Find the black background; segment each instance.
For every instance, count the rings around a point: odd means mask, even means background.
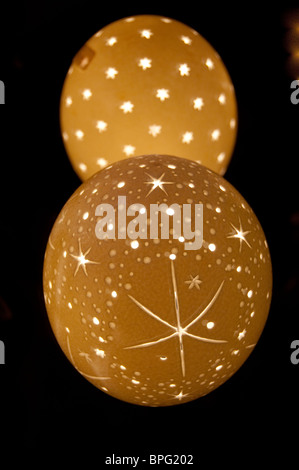
[[[290,362],[290,343],[299,337],[299,296],[298,241],[299,237],[298,162],[299,107],[290,102],[292,76],[287,69],[288,54],[286,42],[285,16],[294,6],[283,2],[268,5],[250,2],[229,3],[166,1],[137,2],[87,1],[33,1],[15,2],[1,9],[0,78],[5,83],[6,103],[0,109],[1,128],[0,175],[0,339],[5,342],[6,364],[0,366],[0,450],[8,449],[12,456],[20,449],[28,450],[32,457],[42,449],[44,463],[60,448],[66,457],[90,456],[96,469],[104,466],[105,456],[113,454],[146,457],[151,453],[191,453],[199,466],[229,463],[233,466],[274,462],[282,455],[285,469],[296,463],[296,430],[299,423],[298,403],[299,367]],[[268,321],[258,344],[247,361],[231,379],[209,395],[193,402],[168,408],[145,408],[121,402],[101,392],[79,375],[62,353],[50,329],[44,304],[42,286],[43,258],[49,232],[61,208],[80,183],[69,162],[61,138],[59,124],[59,102],[62,85],[73,56],[91,35],[112,21],[136,14],[158,14],[179,20],[200,32],[220,54],[231,76],[237,95],[239,118],[238,136],[232,161],[225,176],[241,193],[253,208],[265,231],[272,257],[274,282],[272,303]]]

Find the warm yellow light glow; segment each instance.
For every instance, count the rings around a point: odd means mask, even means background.
[[[181,76],[189,76],[190,72],[190,66],[189,68],[188,64],[184,63],[179,66],[179,71]]]
[[[219,139],[220,135],[221,134],[219,129],[216,129],[212,131],[211,136],[211,137],[213,141],[217,141]]]
[[[226,95],[223,93],[221,93],[218,98],[219,103],[224,104],[226,103]]]
[[[125,113],[123,114],[132,113],[134,107],[133,103],[130,102],[132,101],[125,101],[120,107],[120,109]]]
[[[214,62],[209,58],[208,58],[205,63],[205,64],[209,70],[213,70],[215,66],[214,67]]]
[[[135,240],[131,242],[131,246],[133,249],[137,249],[139,246],[139,242],[136,240]]]
[[[261,227],[251,208],[237,191],[220,176],[188,159],[155,154],[124,159],[108,166],[83,183],[64,206],[50,235],[44,262],[44,296],[49,317],[55,336],[66,355],[78,372],[101,390],[130,403],[151,406],[168,406],[193,400],[205,395],[218,387],[232,376],[246,360],[258,340],[267,318],[271,299],[272,280],[269,250]],[[138,212],[134,223],[127,212],[128,220],[124,223],[128,231],[124,239],[120,223],[123,213],[114,218],[106,204],[113,201],[115,211],[124,209],[124,203],[119,199],[124,193],[131,202],[131,211]],[[193,217],[195,213],[182,212],[180,219],[184,223],[174,232],[179,213],[192,200],[203,204],[203,227],[199,227]],[[108,218],[103,229],[106,238],[96,237],[95,228],[101,216],[97,208],[100,202],[104,203]],[[153,219],[150,215],[153,203],[159,215],[157,219],[160,231],[149,236]],[[197,232],[203,233],[202,248],[190,247]],[[170,229],[167,237],[161,229],[168,225]],[[117,201],[123,205],[117,210]]]
[[[237,108],[234,90],[230,77],[219,55],[205,39],[191,28],[175,20],[155,15],[140,15],[116,21],[108,25],[91,37],[75,56],[65,80],[61,96],[60,111],[61,132],[66,150],[74,169],[83,181],[103,167],[124,158],[145,154],[179,155],[188,159],[200,162],[217,173],[224,175],[231,158],[235,143],[237,128]]]
[[[117,42],[117,38],[115,37],[111,37],[106,40],[106,45],[111,46],[115,45]]]
[[[100,120],[98,121],[97,122],[96,127],[99,131],[100,133],[106,130],[108,125],[105,121]]]
[[[99,165],[102,169],[103,168],[108,164],[108,161],[107,160],[103,158],[98,158],[96,162],[98,166]]]
[[[131,145],[125,145],[123,149],[123,153],[124,152],[126,156],[130,156],[134,155],[135,151],[135,147]]]
[[[116,75],[117,77],[118,72],[115,68],[111,67],[110,67],[106,70],[105,75],[106,73],[106,78],[109,79],[115,79]]]
[[[92,94],[91,90],[89,89],[85,89],[82,93],[83,99],[85,100],[89,100],[91,98]]]
[[[161,133],[162,126],[160,125],[152,124],[154,125],[149,126],[149,134],[153,136],[154,137],[155,137]]]
[[[192,39],[190,37],[186,36],[182,35],[184,36],[181,36],[181,40],[182,40],[184,44],[189,45],[192,43]]]
[[[141,58],[138,65],[144,70],[151,68],[151,59],[146,58],[142,58],[142,60]]]
[[[84,132],[83,131],[79,129],[79,131],[78,129],[75,133],[76,137],[78,140],[82,140],[84,136]]]
[[[182,137],[182,142],[185,143],[189,144],[193,139],[194,138],[193,136],[193,132],[189,131],[188,131],[184,133]]]
[[[151,30],[147,29],[145,29],[141,31],[140,34],[142,38],[150,39],[150,38],[152,35],[153,34]]]
[[[162,102],[169,98],[169,90],[162,88],[157,90],[156,97],[160,99]]]
[[[171,208],[168,208],[166,211],[167,214],[170,215],[174,215],[175,211]]]
[[[204,104],[203,99],[199,97],[195,98],[197,99],[194,99],[193,103],[194,105],[194,109],[199,110],[201,110]]]
[[[95,350],[96,355],[102,358],[105,358],[105,351],[103,350],[101,350],[97,348]]]

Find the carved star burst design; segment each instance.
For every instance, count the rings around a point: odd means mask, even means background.
[[[92,363],[92,359],[91,359],[89,354],[81,351],[79,349],[79,355],[80,357],[84,357],[87,363],[90,363],[88,364]]]
[[[190,394],[188,393],[184,393],[182,389],[177,395],[173,395],[173,399],[174,398],[180,401],[184,398],[190,396]]]
[[[240,242],[240,246],[239,251],[241,252],[242,247],[242,243],[244,242],[249,246],[247,247],[251,248],[251,246],[247,240],[246,237],[246,235],[250,233],[250,231],[244,231],[242,227],[241,220],[239,219],[240,228],[238,230],[231,222],[231,225],[234,231],[226,237],[229,238],[234,238],[239,239]]]
[[[140,310],[148,315],[160,323],[167,326],[171,331],[171,333],[165,336],[161,336],[160,338],[142,343],[126,347],[125,349],[135,349],[149,347],[169,340],[173,338],[178,338],[179,343],[180,361],[182,376],[185,377],[186,366],[185,363],[185,355],[183,338],[186,336],[195,340],[210,343],[226,343],[226,340],[208,338],[193,334],[188,331],[195,324],[210,310],[218,297],[223,287],[224,280],[220,285],[208,304],[201,310],[200,308],[196,309],[192,316],[193,318],[186,326],[182,326],[176,278],[174,261],[171,259],[171,275],[173,291],[174,308],[176,316],[176,322],[173,324],[163,319],[148,308],[131,295],[128,296]]]
[[[86,257],[90,251],[91,249],[90,247],[84,254],[81,247],[81,243],[80,238],[78,242],[79,244],[79,253],[80,254],[76,255],[71,254],[72,257],[77,260],[77,265],[74,274],[75,277],[80,267],[82,267],[83,270],[86,276],[88,276],[86,266],[86,264],[98,264],[100,263],[87,259]]]
[[[196,275],[194,278],[191,274],[190,276],[190,280],[185,281],[185,284],[189,284],[189,289],[192,289],[194,286],[198,290],[201,288],[199,287],[202,282],[199,278],[199,275]]]
[[[148,174],[146,175],[149,176],[151,179],[151,181],[144,182],[146,183],[144,184],[148,184],[152,185],[152,187],[145,197],[149,196],[149,194],[157,188],[159,188],[167,195],[168,195],[163,185],[169,184],[173,184],[173,182],[169,182],[163,181],[163,178],[165,174],[164,172],[158,179]]]
[[[69,355],[69,357],[73,365],[78,372],[84,377],[96,380],[110,380],[110,377],[100,376],[94,376],[87,374],[80,370],[76,364],[76,363],[73,356],[70,343],[70,332],[69,328],[66,328],[66,338],[67,348]],[[82,352],[79,351],[79,356],[82,356]],[[87,356],[89,357],[88,353]],[[89,362],[88,359],[87,362]]]

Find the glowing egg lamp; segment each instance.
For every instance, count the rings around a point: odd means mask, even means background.
[[[193,400],[214,390],[230,378],[246,360],[254,348],[263,330],[269,311],[272,287],[272,274],[270,254],[262,228],[251,208],[238,191],[221,176],[189,159],[160,155],[124,159],[112,164],[82,183],[62,209],[51,231],[44,260],[44,296],[49,319],[58,343],[70,361],[80,374],[101,390],[123,401],[146,406],[169,406]]]
[[[62,135],[66,150],[74,169],[83,181],[105,166],[119,160],[138,155],[154,153],[176,155],[199,162],[223,176],[229,163],[235,144],[237,125],[237,109],[234,88],[229,75],[220,57],[211,45],[198,33],[179,21],[158,16],[142,15],[116,21],[102,29],[88,40],[74,58],[67,74],[61,94],[60,115]]]

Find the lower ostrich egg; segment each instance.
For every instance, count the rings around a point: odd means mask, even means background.
[[[123,401],[144,406],[170,406],[194,400],[211,392],[230,378],[246,360],[258,341],[266,322],[271,302],[272,274],[270,254],[263,230],[252,209],[236,189],[220,175],[188,159],[163,155],[145,155],[122,160],[112,164],[82,183],[62,208],[50,234],[45,254],[43,279],[45,302],[51,326],[59,345],[77,371],[100,390]]]

